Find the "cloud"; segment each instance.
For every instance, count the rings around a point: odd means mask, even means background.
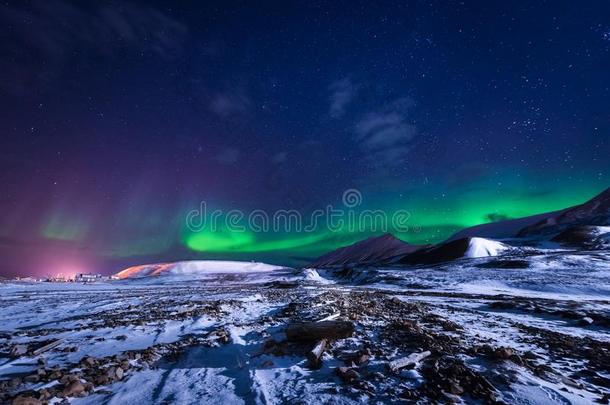
[[[0,8],[0,24],[4,27],[9,27],[0,45],[0,68],[7,76],[1,85],[4,90],[19,95],[31,91],[32,87],[51,84],[60,77],[63,69],[75,56],[89,52],[109,58],[117,57],[120,50],[128,49],[134,52],[148,52],[167,59],[180,55],[188,27],[152,7],[125,2],[121,2],[120,7],[99,2],[87,7],[78,2],[70,3],[60,0],[49,0],[38,2],[18,3]]]
[[[238,161],[240,154],[239,150],[232,148],[227,148],[223,150],[216,156],[216,159],[219,163],[228,165],[236,163]]]
[[[245,114],[249,111],[250,105],[250,99],[240,90],[236,90],[234,91],[229,91],[217,94],[213,96],[209,104],[209,110],[224,119]]]
[[[330,108],[329,113],[332,118],[340,118],[345,114],[347,105],[357,96],[358,86],[352,82],[352,80],[348,78],[343,78],[345,79],[338,80],[332,83],[329,87],[329,89],[332,93],[330,97]]]
[[[410,150],[410,143],[418,134],[417,127],[409,119],[409,113],[414,104],[412,98],[400,98],[376,111],[365,114],[356,124],[354,129],[357,141],[362,150],[367,154],[367,158],[376,166],[394,166],[400,164]]]

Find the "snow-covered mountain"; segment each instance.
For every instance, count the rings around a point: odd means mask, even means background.
[[[345,247],[339,248],[324,255],[315,260],[310,266],[313,267],[326,267],[339,266],[351,264],[379,264],[388,262],[395,258],[403,256],[412,253],[425,247],[420,245],[412,245],[397,238],[389,233],[383,235],[366,239]]]
[[[147,264],[130,267],[117,273],[116,276],[121,279],[126,279],[161,276],[193,276],[210,274],[225,273],[232,274],[241,273],[267,272],[276,270],[285,269],[285,267],[255,262],[226,261],[204,260],[198,261],[185,261],[165,263]]]
[[[518,232],[517,236],[524,237],[539,235],[547,235],[560,232],[568,228],[581,225],[598,226],[610,225],[610,187],[603,192],[590,200],[580,205],[575,206],[550,216],[522,229]]]
[[[435,264],[459,259],[497,256],[512,249],[509,245],[496,241],[488,239],[476,237],[470,238],[463,238],[418,251],[408,255],[401,259],[399,263],[412,264]]]

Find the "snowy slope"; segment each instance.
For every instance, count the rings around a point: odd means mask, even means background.
[[[204,260],[199,261],[185,261],[169,263],[162,263],[134,266],[118,272],[116,276],[121,279],[136,278],[155,276],[193,276],[220,273],[241,273],[266,272],[283,269],[284,267],[255,262],[224,261]]]

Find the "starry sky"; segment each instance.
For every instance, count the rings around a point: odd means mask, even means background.
[[[360,209],[409,210],[411,229],[397,235],[411,243],[440,242],[462,227],[558,209],[587,200],[610,185],[610,3],[603,1],[437,2],[433,1],[369,2],[201,2],[183,3],[120,1],[3,1],[0,14],[0,276],[85,272],[111,273],[129,265],[166,260],[202,258],[260,260],[283,264],[300,264],[328,250],[362,238],[364,234],[320,229],[306,233],[221,229],[194,231],[185,228],[185,216],[204,201],[209,209],[253,211],[296,210],[304,215],[331,204],[340,206],[344,190],[355,189],[362,195]]]

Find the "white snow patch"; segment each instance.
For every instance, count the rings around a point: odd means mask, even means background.
[[[465,253],[464,257],[470,258],[474,258],[494,256],[498,255],[509,248],[508,246],[500,242],[483,238],[474,237],[469,240],[469,247]]]
[[[308,268],[303,270],[303,275],[306,280],[312,281],[325,284],[329,284],[333,282],[321,276],[320,275],[316,269],[314,269]]]

